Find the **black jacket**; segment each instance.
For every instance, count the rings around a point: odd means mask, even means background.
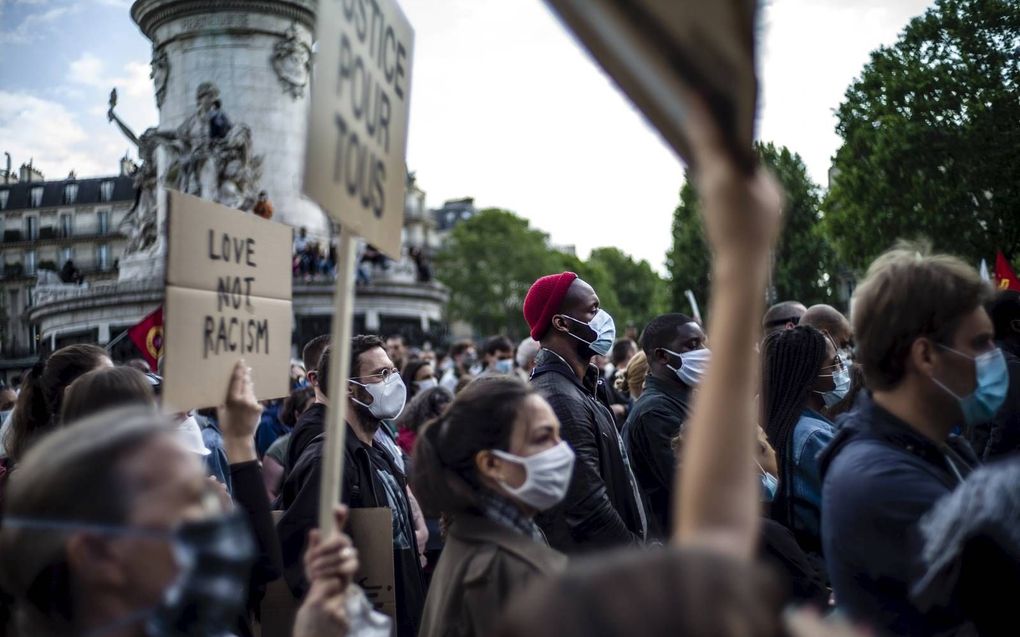
[[[918,526],[919,519],[941,498],[951,492],[978,461],[964,439],[951,436],[946,445],[937,445],[874,402],[869,393],[863,391],[833,441],[819,456],[822,481],[822,542],[828,572],[839,607],[852,618],[872,626],[880,635],[932,635],[957,626],[960,620],[952,610],[940,609],[923,614],[910,599],[909,589],[920,568],[919,554],[923,545]]]
[[[653,520],[652,533],[655,537],[663,538],[669,535],[676,456],[671,443],[690,414],[691,388],[678,382],[664,381],[649,375],[645,382],[645,390],[634,403],[623,430],[623,439],[630,458],[634,474],[648,501]]]
[[[291,468],[296,464],[298,459],[309,442],[324,431],[324,425],[327,413],[327,405],[316,402],[302,413],[293,429],[284,464],[284,477],[288,474]]]
[[[398,635],[416,635],[424,606],[426,587],[417,551],[411,507],[407,499],[405,475],[393,464],[393,458],[385,450],[363,444],[348,425],[345,443],[345,460],[341,501],[352,508],[388,507],[394,510],[394,566]],[[277,526],[283,556],[284,576],[293,593],[300,598],[307,592],[308,583],[304,573],[302,561],[309,529],[316,528],[320,493],[321,467],[325,433],[321,433],[308,443],[285,479],[281,491],[281,503],[286,510]]]
[[[646,527],[644,507],[611,412],[607,405],[595,368],[591,368],[583,386],[573,371],[558,355],[543,349],[539,353],[531,381],[536,390],[550,403],[560,422],[562,438],[573,448],[576,458],[572,478],[564,501],[559,505],[539,515],[536,520],[546,534],[551,546],[565,553],[573,553],[609,546],[638,543],[645,539]]]

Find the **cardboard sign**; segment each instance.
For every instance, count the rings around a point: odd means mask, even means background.
[[[757,86],[755,71],[755,0],[546,0],[599,63],[646,116],[678,154],[690,164],[691,158],[685,133],[685,101],[691,93],[701,95],[725,134],[727,147],[742,167],[750,171],[756,163],[753,147]]]
[[[163,405],[167,412],[220,405],[225,398],[232,369],[237,360],[243,357],[251,368],[256,394],[259,400],[284,396],[289,392],[289,367],[292,327],[291,290],[291,228],[176,191],[168,191],[168,249],[164,316]]]
[[[318,4],[316,39],[318,43],[306,153],[304,185],[305,193],[344,226],[393,258],[399,258],[405,199],[406,175],[405,153],[409,110],[413,30],[395,0],[323,0]]]
[[[393,544],[392,510],[383,506],[378,508],[350,508],[346,530],[358,552],[360,566],[354,580],[362,589],[375,610],[391,617],[395,626],[396,618],[396,610]]]

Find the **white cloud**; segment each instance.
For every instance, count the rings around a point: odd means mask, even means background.
[[[109,172],[110,168],[100,164],[96,155],[87,149],[89,136],[72,113],[59,103],[43,99],[24,93],[0,91],[0,139],[4,139],[4,149],[11,154],[16,166],[35,158],[36,166],[50,178],[61,178],[71,170],[77,170],[80,175]]]
[[[50,34],[56,21],[74,12],[74,6],[58,6],[39,13],[32,13],[25,17],[18,26],[11,30],[0,31],[0,44],[23,44],[32,42]]]

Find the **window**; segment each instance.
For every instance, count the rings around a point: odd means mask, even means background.
[[[24,271],[26,275],[31,275],[35,274],[36,268],[36,250],[27,250],[25,256]]]
[[[100,244],[97,248],[97,257],[96,259],[98,267],[101,271],[105,271],[109,269],[110,265],[110,258],[109,245],[105,244]]]
[[[30,335],[30,343],[29,345],[31,353],[34,354],[38,352],[38,348],[40,339],[40,336],[38,332],[38,327],[35,323],[29,325]]]
[[[0,192],[0,210],[6,209],[9,198],[10,193],[9,189],[2,189]]]
[[[106,235],[109,231],[109,223],[110,211],[98,211],[98,235]]]
[[[65,185],[64,190],[64,197],[63,204],[73,204],[76,202],[78,189],[78,184],[74,183],[70,183]]]
[[[34,286],[26,286],[26,307],[32,307],[34,304]]]
[[[103,181],[100,186],[100,201],[104,202],[108,202],[112,201],[114,187],[114,183],[111,181]]]
[[[43,194],[44,188],[41,186],[36,186],[31,189],[30,194],[30,207],[40,207],[42,203]]]
[[[19,288],[13,288],[9,290],[9,306],[11,314],[20,313],[20,309],[18,305],[19,299]]]
[[[25,240],[33,241],[38,239],[38,217],[32,216],[28,216],[24,218],[25,236]]]
[[[74,257],[74,247],[66,247],[61,249],[60,254],[60,263],[57,265],[61,267],[68,261],[73,261]]]
[[[67,238],[73,236],[73,216],[69,213],[62,213],[60,216],[60,238]]]

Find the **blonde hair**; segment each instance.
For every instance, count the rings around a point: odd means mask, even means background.
[[[618,375],[615,382],[616,389],[619,391],[627,391],[632,398],[637,398],[642,393],[645,379],[648,373],[648,365],[646,355],[644,351],[639,351],[631,359],[626,367]]]

